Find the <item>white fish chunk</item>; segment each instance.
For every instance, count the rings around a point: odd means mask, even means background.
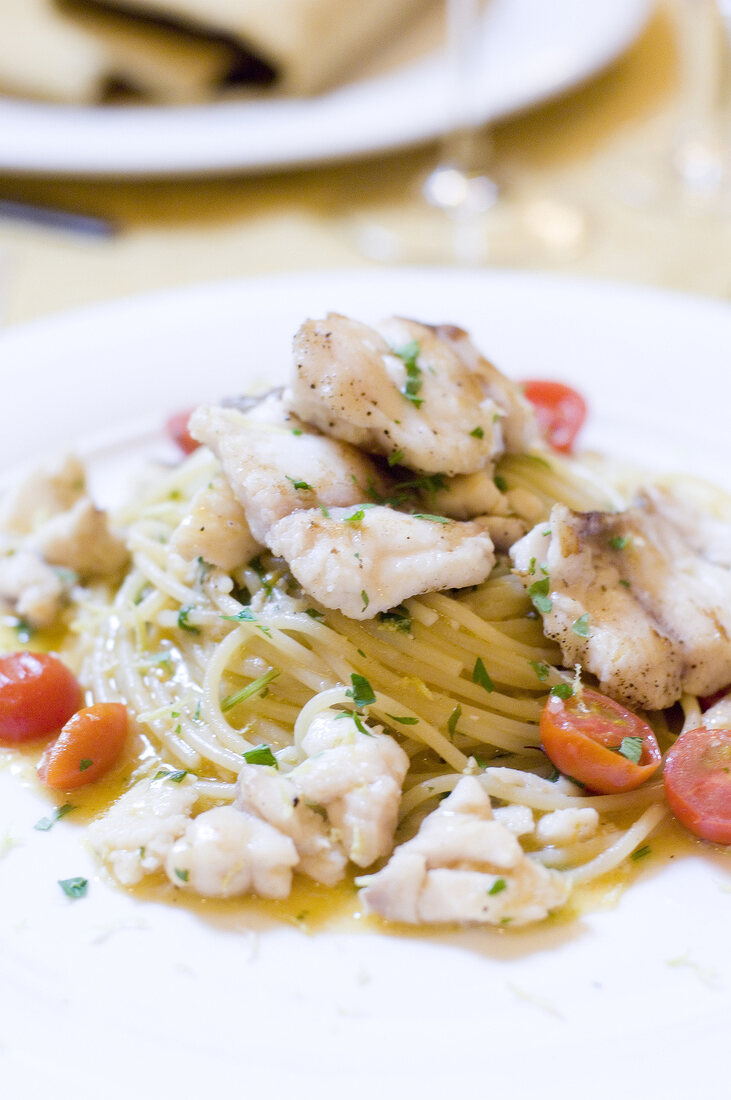
[[[192,499],[188,513],[172,534],[170,547],[186,561],[195,561],[199,558],[229,573],[250,560],[260,551],[261,546],[253,537],[242,506],[236,499],[224,478],[219,476],[198,491]]]
[[[408,756],[392,737],[375,731],[364,734],[350,717],[339,717],[329,710],[320,714],[313,720],[301,744],[308,758],[296,768],[296,783],[304,798],[325,807],[329,821],[336,831],[349,860],[363,869],[392,851],[403,781],[409,766]]]
[[[392,850],[403,780],[409,765],[408,757],[392,738],[377,731],[363,734],[350,716],[327,712],[315,717],[301,743],[307,758],[284,776],[268,766],[245,764],[238,776],[236,806],[259,817],[293,840],[299,857],[297,869],[319,882],[331,885],[342,879],[348,859],[361,867],[366,867]]]
[[[731,558],[731,526],[700,514],[696,509],[657,489],[640,493],[634,506],[620,513],[576,513],[559,504],[553,507],[549,524],[540,524],[510,549],[515,569],[527,585],[541,581],[546,570],[548,607],[542,611],[545,634],[559,642],[566,666],[580,664],[598,678],[602,691],[633,706],[648,709],[663,709],[678,700],[682,692],[707,695],[731,683],[731,572],[723,558]]]
[[[30,544],[36,546],[42,556],[47,562],[73,570],[85,579],[110,575],[120,570],[127,560],[128,553],[124,542],[109,530],[106,512],[96,507],[88,497],[83,497],[74,503],[70,509],[50,518],[29,537]]]
[[[308,320],[300,329],[294,341],[295,374],[284,400],[299,417],[328,434],[425,474],[443,473],[451,475],[475,473],[504,450],[506,437],[522,449],[532,437],[532,413],[514,385],[504,378],[474,349],[465,333],[448,325],[435,327],[393,317],[375,329],[337,314],[328,314],[324,320]],[[522,426],[508,423],[519,417]]]
[[[162,779],[144,779],[137,783],[114,803],[104,817],[98,819],[89,826],[87,836],[92,847],[109,868],[114,877],[124,886],[135,885],[146,875],[162,868],[175,841],[186,832],[198,796],[194,786],[185,779],[180,783]]]
[[[0,557],[0,601],[11,607],[17,616],[33,627],[39,629],[51,626],[62,608],[67,594],[67,588],[57,572],[32,550],[21,548]]]
[[[369,492],[387,496],[387,486],[374,463],[352,447],[307,429],[293,418],[286,421],[286,412],[281,410],[282,424],[248,416],[231,407],[201,406],[193,414],[188,425],[191,435],[212,450],[221,462],[224,475],[234,495],[243,508],[253,536],[258,542],[266,544],[269,530],[279,520],[298,510],[319,507],[343,507],[368,499]]]
[[[246,763],[239,773],[235,805],[266,822],[294,843],[298,858],[297,869],[315,881],[330,886],[336,884],[344,876],[347,859],[329,824],[325,808],[317,802],[309,802],[302,795],[297,785],[295,770],[287,775],[280,774],[271,767]]]
[[[557,872],[545,868],[527,856],[511,830],[493,818],[489,797],[474,777],[463,777],[450,795],[423,821],[416,837],[397,848],[386,866],[375,874],[364,879],[361,897],[367,910],[377,913],[388,920],[415,924],[453,922],[521,925],[544,919],[549,912],[565,903],[569,890],[569,880]]]
[[[481,522],[444,522],[392,510],[384,506],[349,508],[330,508],[326,516],[315,510],[296,512],[282,519],[271,528],[266,540],[272,552],[286,560],[292,573],[306,591],[326,607],[337,608],[350,618],[365,619],[396,606],[411,595],[448,588],[460,588],[479,583],[489,575],[494,563],[493,543]]]
[[[599,824],[599,815],[596,809],[592,807],[581,807],[579,808],[563,808],[544,814],[539,820],[536,830],[536,836],[539,843],[546,845],[567,845],[591,838],[596,834]]]
[[[35,470],[21,480],[9,490],[0,507],[0,531],[21,535],[29,534],[50,518],[67,511],[86,493],[86,475],[80,460],[74,455],[67,455],[47,467]]]
[[[165,863],[165,870],[170,881],[201,896],[226,898],[251,893],[263,898],[280,899],[288,897],[291,889],[293,869],[299,860],[293,841],[256,816],[231,806],[221,806],[205,811],[189,822],[184,834],[170,847]]]

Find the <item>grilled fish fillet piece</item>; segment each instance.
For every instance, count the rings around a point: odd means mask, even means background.
[[[261,420],[257,409],[248,416],[233,408],[201,405],[192,415],[189,425],[191,435],[212,450],[221,461],[224,476],[238,502],[243,506],[253,538],[269,546],[268,534],[273,524],[297,510],[355,505],[367,498],[369,487],[383,496],[389,489],[373,462],[354,448],[309,430],[271,399],[266,402],[267,420]]]
[[[516,387],[477,352],[464,332],[451,326],[431,326],[395,317],[383,322],[376,329],[332,312],[322,320],[308,320],[300,329],[294,341],[295,373],[284,400],[301,418],[326,433],[425,474],[472,474],[482,470],[510,444],[511,449],[526,450],[536,436],[533,415]]]
[[[484,524],[480,522],[439,521],[396,511],[383,506],[354,508],[330,508],[326,517],[319,510],[299,511],[285,517],[273,526],[268,535],[268,544],[273,553],[286,559],[292,573],[306,591],[326,607],[338,609],[350,619],[367,619],[396,606],[409,597],[420,593],[479,584],[489,575],[495,561],[493,544]]]
[[[603,691],[635,707],[652,710],[671,706],[683,692],[706,695],[731,682],[731,525],[715,520],[665,490],[647,489],[640,492],[632,508],[618,513],[577,513],[555,504],[548,524],[540,524],[510,549],[514,568],[528,586],[539,583],[537,594],[550,602],[540,609],[547,636],[559,642],[566,666],[580,665],[596,676]]]

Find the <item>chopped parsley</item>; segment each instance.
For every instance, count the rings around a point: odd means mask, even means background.
[[[458,704],[451,713],[447,722],[447,728],[449,733],[450,739],[453,739],[460,718],[462,713],[462,707]]]
[[[619,583],[622,586],[628,589],[631,587],[630,582],[624,578],[620,578]]]
[[[418,410],[424,400],[418,396],[422,386],[422,372],[416,363],[421,349],[418,341],[413,340],[400,347],[392,349],[394,355],[401,359],[404,364],[406,375],[406,383],[402,392],[404,397],[411,401]]]
[[[181,607],[177,617],[178,627],[191,633],[198,634],[200,633],[199,628],[189,623],[188,619],[191,612],[196,609],[191,605],[189,606]]]
[[[479,439],[484,439],[484,430],[481,426],[477,426],[469,433],[471,437]]]
[[[586,613],[572,623],[571,629],[578,637],[588,637],[589,633],[589,617],[588,613]]]
[[[501,475],[496,475],[493,479],[495,485],[498,489],[502,493],[506,492],[508,487],[506,479]]]
[[[501,877],[496,879],[490,888],[487,892],[489,896],[497,895],[507,888],[507,881]]]
[[[641,758],[643,749],[643,739],[639,736],[625,736],[617,750],[622,755],[632,763],[638,764]]]
[[[93,760],[89,758],[82,758],[79,763],[79,771],[84,771],[93,765]]]
[[[263,743],[243,753],[243,758],[247,763],[252,764],[269,766],[278,769],[278,762],[270,747]]]
[[[413,518],[425,520],[442,524],[448,524],[452,522],[449,518],[432,514],[420,513],[413,513]]]
[[[485,667],[482,660],[479,656],[475,663],[472,675],[472,681],[481,686],[489,693],[495,691],[495,686]]]
[[[403,716],[399,716],[387,713],[387,717],[400,724],[405,725],[416,725],[419,721],[418,717]]]
[[[175,868],[175,874],[178,879],[183,882],[188,882],[189,878],[189,870],[185,869]]]
[[[393,466],[398,465],[402,463],[404,458],[404,453],[402,449],[398,449],[391,453],[387,458],[387,462],[389,466]]]
[[[365,677],[354,672],[351,676],[351,681],[352,687],[346,690],[346,695],[353,699],[356,708],[358,709],[375,704],[376,700],[376,696],[370,683]]]
[[[154,780],[162,779],[171,781],[179,784],[189,773],[187,769],[183,769],[171,770],[164,768],[158,771],[154,776]]]
[[[324,622],[324,614],[317,609],[313,608],[308,608],[304,610],[306,614],[313,619],[318,622]]]
[[[388,611],[382,612],[379,616],[379,622],[391,625],[401,632],[410,633],[412,624],[411,616],[407,608],[402,603],[396,607]]]
[[[88,888],[88,879],[79,876],[75,876],[64,880],[58,880],[58,884],[61,888],[66,896],[72,899],[78,899],[86,896]]]
[[[49,816],[41,818],[34,824],[33,828],[38,831],[47,831],[61,818],[75,808],[73,804],[66,803],[61,806],[55,808]]]
[[[363,503],[358,509],[358,510],[343,518],[344,522],[355,523],[359,523],[364,519],[366,510],[376,506],[372,503]]]
[[[258,618],[250,608],[247,606],[235,615],[229,616],[222,616],[223,620],[235,622],[253,622],[266,636],[271,637],[271,629],[259,622]],[[269,590],[271,593],[271,585]]]
[[[360,716],[356,710],[344,710],[336,715],[336,719],[351,718],[359,732],[367,736],[373,737],[373,735],[364,725]]]
[[[550,612],[552,607],[552,601],[549,595],[550,581],[548,577],[544,577],[539,580],[534,582],[528,587],[527,591],[533,605],[536,610],[544,614]]]
[[[275,679],[281,675],[281,670],[275,668],[271,668],[239,691],[223,699],[221,703],[221,710],[225,713],[244,701],[260,693]]]
[[[569,684],[565,683],[561,683],[552,687],[550,691],[550,695],[559,699],[566,700],[572,697],[574,693],[573,687]]]
[[[646,844],[641,847],[637,849],[632,853],[630,858],[634,861],[641,859],[647,856],[651,853],[651,846]]]
[[[612,548],[616,550],[624,550],[628,545],[630,541],[629,537],[625,535],[616,535],[609,538],[609,543]]]
[[[362,610],[365,610],[368,606],[370,601],[367,593],[364,588],[361,592],[362,606]]]
[[[295,490],[300,491],[306,491],[310,492],[314,490],[310,484],[303,480],[298,479],[285,475],[286,480],[290,482]]]
[[[538,679],[542,682],[546,680],[550,671],[550,667],[546,663],[530,660],[530,664],[534,671]]]

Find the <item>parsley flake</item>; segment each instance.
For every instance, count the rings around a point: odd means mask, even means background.
[[[351,676],[351,681],[352,687],[346,690],[346,695],[353,699],[356,708],[358,709],[375,704],[376,700],[376,696],[370,683],[367,678],[354,672]]]
[[[61,806],[54,809],[52,813],[47,817],[41,818],[34,824],[33,828],[38,831],[47,831],[61,818],[75,808],[73,804],[66,803]]]
[[[244,701],[260,693],[275,679],[282,674],[280,669],[272,668],[251,682],[239,691],[223,699],[221,703],[221,710],[225,713]]]
[[[75,876],[64,880],[58,880],[58,884],[61,888],[66,896],[72,899],[79,899],[86,896],[88,888],[88,879],[79,876]]]
[[[500,492],[506,492],[508,487],[506,479],[501,475],[496,475],[493,479],[495,485]]]
[[[79,771],[84,771],[93,765],[93,760],[89,758],[82,758],[79,763]]]
[[[310,492],[313,491],[313,487],[305,481],[301,480],[285,475],[286,480],[290,482],[295,490],[300,491],[306,491]]]
[[[447,722],[447,727],[450,739],[452,740],[457,729],[457,725],[462,713],[462,707],[458,704],[451,713]]]
[[[564,683],[555,685],[551,688],[550,693],[551,696],[562,700],[566,700],[572,697],[574,693],[573,688],[570,684]]]
[[[534,671],[538,679],[542,682],[546,680],[550,672],[550,668],[546,663],[530,660],[530,664]]]
[[[304,610],[306,614],[313,619],[318,622],[324,622],[324,614],[317,609],[313,608],[308,608]]]
[[[247,763],[273,767],[278,770],[278,762],[270,747],[262,742],[261,744],[243,753],[243,758]]]
[[[637,765],[641,759],[643,748],[643,739],[639,736],[625,736],[622,741],[617,751],[631,762]]]
[[[578,637],[588,637],[589,633],[589,617],[588,613],[586,613],[572,623],[571,629]]]
[[[183,882],[188,882],[189,878],[189,870],[185,869],[175,868],[175,874],[178,879]]]
[[[549,595],[550,581],[548,577],[544,577],[539,580],[534,582],[528,587],[527,591],[533,605],[537,611],[545,614],[551,611],[552,605],[552,601]]]
[[[365,610],[368,606],[370,601],[367,593],[364,588],[361,592],[362,605],[362,609]]]
[[[403,396],[413,403],[418,409],[424,400],[418,396],[422,386],[422,372],[416,363],[421,349],[418,341],[413,340],[398,348],[392,348],[393,354],[404,362],[406,377],[406,383],[402,392]]]
[[[398,449],[391,453],[387,458],[387,462],[389,466],[393,466],[398,465],[402,463],[404,458],[404,453],[402,449]]]
[[[387,717],[400,724],[405,725],[416,725],[419,721],[418,717],[402,716],[394,715],[387,713]]]
[[[632,853],[630,858],[634,861],[641,859],[647,856],[651,853],[651,846],[646,844],[641,847],[637,849]]]
[[[489,694],[495,690],[495,686],[485,667],[482,660],[479,656],[475,663],[472,675],[473,682],[483,687]]]
[[[193,634],[199,634],[201,629],[189,623],[188,618],[191,612],[196,609],[191,605],[180,608],[177,618],[178,627]]]
[[[405,605],[401,604],[396,607],[388,611],[382,612],[379,616],[379,621],[392,626],[400,632],[410,633],[412,624],[411,616]]]
[[[507,888],[507,881],[501,877],[496,879],[490,888],[486,893],[490,896],[497,895]]]
[[[481,426],[477,426],[469,433],[471,437],[479,439],[484,439],[484,430]]]
[[[628,545],[630,541],[630,537],[623,535],[616,535],[609,538],[609,543],[612,548],[616,550],[624,550]]]
[[[413,518],[425,520],[442,524],[448,524],[452,522],[449,518],[432,514],[420,513],[413,513]]]

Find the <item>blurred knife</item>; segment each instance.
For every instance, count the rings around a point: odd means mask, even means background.
[[[107,238],[115,235],[119,230],[118,224],[111,219],[99,216],[82,213],[64,208],[10,199],[0,199],[0,218],[23,222],[43,227],[87,236]]]

